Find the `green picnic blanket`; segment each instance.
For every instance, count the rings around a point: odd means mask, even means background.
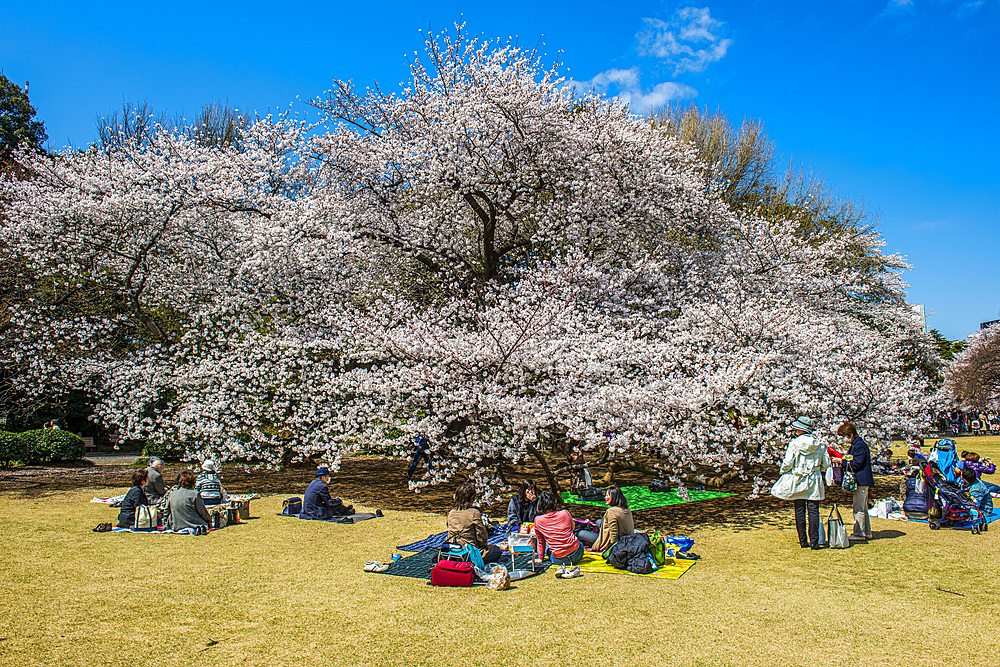
[[[689,499],[683,499],[678,497],[675,491],[664,493],[656,493],[650,492],[647,486],[628,486],[621,489],[628,501],[630,510],[634,511],[715,498],[732,496],[733,494],[714,491],[697,491],[689,490]],[[603,507],[607,506],[603,500],[595,501],[581,500],[570,492],[562,492],[562,502]]]

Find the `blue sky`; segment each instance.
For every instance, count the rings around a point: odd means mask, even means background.
[[[968,336],[982,321],[1000,318],[1000,186],[998,106],[1000,99],[1000,0],[908,0],[645,2],[613,4],[596,2],[414,3],[267,2],[211,3],[24,2],[0,1],[0,69],[15,83],[30,81],[30,96],[55,148],[85,145],[95,139],[95,118],[130,101],[150,100],[158,111],[194,115],[205,101],[226,101],[244,110],[278,110],[327,91],[334,76],[393,89],[407,74],[405,55],[421,48],[419,29],[444,29],[464,17],[470,31],[488,36],[517,36],[521,45],[541,47],[553,58],[559,51],[571,77],[631,101],[637,111],[678,98],[724,112],[737,122],[745,116],[763,120],[783,159],[816,171],[836,195],[862,202],[879,214],[879,229],[890,251],[904,254],[915,268],[906,274],[910,302],[926,304],[929,324],[954,340]]]

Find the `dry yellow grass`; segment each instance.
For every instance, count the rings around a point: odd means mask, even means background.
[[[35,499],[0,493],[0,664],[7,665],[471,665],[530,664],[553,665],[906,665],[996,664],[1000,643],[996,627],[1000,604],[996,588],[1000,526],[981,536],[953,530],[930,531],[925,524],[872,520],[878,540],[843,551],[800,550],[788,510],[784,524],[743,532],[721,527],[693,532],[702,559],[678,581],[594,574],[563,582],[548,574],[519,583],[514,591],[496,593],[483,589],[434,589],[417,580],[362,572],[366,560],[386,560],[394,547],[442,529],[443,516],[399,511],[352,527],[279,518],[280,496],[257,500],[252,508],[259,519],[202,537],[95,534],[89,528],[114,516],[116,510],[87,502],[96,492],[72,491]],[[1000,457],[1000,438],[960,439],[960,448]]]

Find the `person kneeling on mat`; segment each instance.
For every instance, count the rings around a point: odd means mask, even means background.
[[[454,496],[454,506],[447,516],[447,542],[464,546],[468,545],[479,549],[484,563],[499,562],[503,556],[502,550],[497,545],[489,545],[486,529],[481,510],[473,506],[476,493],[474,486],[467,483],[459,486],[456,490]]]
[[[328,520],[336,516],[346,516],[354,513],[353,506],[344,506],[340,498],[331,498],[328,487],[330,479],[330,470],[326,467],[318,467],[315,479],[309,484],[304,494],[301,513],[299,515],[300,519]]]

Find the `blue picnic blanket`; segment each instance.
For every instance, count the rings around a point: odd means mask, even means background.
[[[447,531],[436,534],[433,534],[422,540],[409,544],[396,547],[401,551],[408,551],[419,552],[429,548],[439,549],[441,545],[445,542],[447,535]],[[488,545],[497,545],[507,541],[507,537],[511,530],[510,524],[504,524],[496,527],[494,533],[488,539]]]

